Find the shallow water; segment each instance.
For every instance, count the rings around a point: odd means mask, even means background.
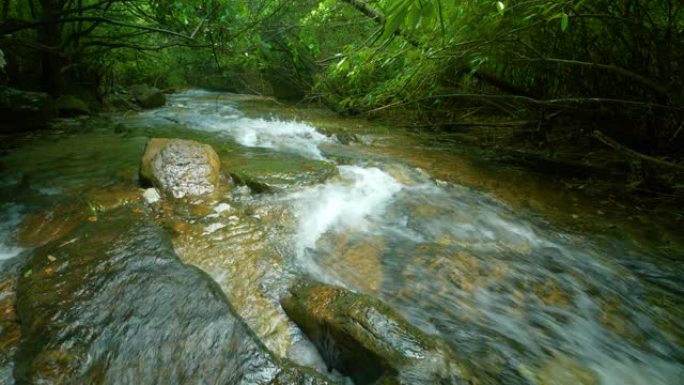
[[[401,142],[402,152],[411,147],[413,138],[398,131],[389,136],[354,126],[363,139],[348,146],[309,123],[273,117],[263,111],[281,112],[277,106],[262,107],[259,116],[247,115],[240,108],[267,103],[256,98],[196,91],[171,96],[167,107],[147,112],[63,121],[50,131],[18,139],[0,160],[4,174],[0,182],[0,258],[11,258],[25,247],[13,241],[22,216],[63,204],[75,204],[87,211],[102,204],[111,191],[136,191],[137,164],[147,137],[157,136],[189,138],[209,143],[217,149],[225,168],[272,187],[271,193],[257,193],[242,185],[208,206],[173,211],[169,226],[175,230],[174,244],[182,259],[205,270],[218,282],[235,308],[273,353],[322,369],[325,365],[279,307],[278,300],[293,279],[302,274],[376,296],[397,309],[415,325],[451,344],[458,353],[469,360],[480,383],[529,384],[680,384],[684,375],[683,263],[654,245],[630,239],[575,232],[553,223],[541,213],[510,206],[495,195],[436,178],[434,170],[417,168],[408,158],[393,156],[392,143]],[[458,163],[443,162],[434,167],[459,174]],[[443,146],[432,151],[450,159]],[[345,120],[337,120],[331,125],[344,126]]]

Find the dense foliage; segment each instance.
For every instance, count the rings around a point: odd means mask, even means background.
[[[571,139],[593,131],[599,123],[603,131],[640,151],[681,157],[684,87],[684,4],[678,0],[515,0],[501,1],[479,0],[211,0],[193,1],[167,0],[3,0],[0,12],[0,45],[7,63],[3,80],[11,85],[41,89],[54,93],[88,91],[100,96],[116,84],[147,82],[161,88],[195,86],[270,94],[283,98],[315,100],[344,113],[379,113],[422,125],[451,129],[480,124],[507,127],[522,127],[536,141],[547,143],[553,136]]]

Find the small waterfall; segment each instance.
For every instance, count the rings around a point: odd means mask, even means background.
[[[324,184],[311,187],[291,195],[287,199],[294,201],[295,211],[298,221],[298,228],[296,239],[297,254],[301,257],[307,248],[314,248],[321,235],[330,230],[342,231],[346,229],[352,229],[356,231],[367,231],[374,221],[378,221],[382,213],[391,200],[404,186],[385,172],[375,167],[367,168],[356,166],[339,166],[340,178]]]

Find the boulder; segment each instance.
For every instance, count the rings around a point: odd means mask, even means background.
[[[275,358],[236,314],[216,283],[205,272],[180,262],[166,233],[143,216],[122,208],[103,215],[97,222],[86,222],[66,237],[74,242],[56,241],[33,250],[19,273],[16,306],[21,332],[21,340],[14,358],[14,375],[16,383],[37,384],[143,385],[162,384],[186,385],[205,384],[329,384],[328,380],[309,369],[301,368]]]
[[[0,90],[0,124],[0,133],[7,132],[18,132],[27,129],[34,129],[44,127],[53,119],[57,116],[57,109],[54,101],[49,95],[44,93],[23,91],[3,86]]]
[[[218,192],[220,181],[220,159],[211,146],[189,140],[158,138],[148,140],[140,165],[140,178],[143,185],[156,187],[162,192],[176,198],[210,196]]]
[[[64,117],[70,117],[82,115],[86,115],[90,114],[90,109],[86,103],[78,98],[72,95],[62,95],[57,99],[56,104],[59,116]]]
[[[112,93],[105,96],[103,102],[105,109],[112,111],[121,111],[138,110],[141,108],[131,100],[130,95],[123,93]]]
[[[330,370],[334,369],[352,378],[357,385],[370,384],[465,384],[460,366],[455,354],[441,341],[422,332],[385,304],[370,296],[355,293],[348,290],[303,279],[290,289],[290,294],[281,300],[281,304],[288,315],[319,349]]]
[[[166,96],[157,88],[144,85],[133,85],[129,90],[132,100],[137,104],[144,109],[148,109],[157,108],[166,105]]]

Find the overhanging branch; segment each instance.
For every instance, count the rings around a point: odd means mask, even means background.
[[[17,20],[10,20],[4,23],[0,27],[0,35],[4,35],[14,33],[19,31],[38,28],[42,26],[53,24],[62,24],[78,22],[88,22],[99,23],[117,26],[125,28],[129,28],[149,31],[181,38],[187,40],[195,40],[190,36],[166,29],[150,26],[141,25],[123,22],[118,20],[101,17],[86,16],[80,17],[69,17],[55,20],[35,21],[30,22]]]

